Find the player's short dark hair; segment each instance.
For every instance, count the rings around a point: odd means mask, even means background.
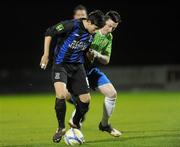
[[[73,12],[75,15],[76,11],[81,10],[85,10],[87,13],[87,11],[86,7],[80,4],[81,5],[77,5],[74,9]]]
[[[105,16],[105,20],[106,20],[110,19],[116,23],[120,23],[122,21],[121,18],[120,14],[118,12],[114,11],[110,10],[112,11],[107,12]]]
[[[102,28],[105,24],[105,20],[104,13],[103,12],[99,10],[94,10],[96,11],[92,11],[88,16],[88,20],[90,20],[92,24],[96,25],[98,28]]]

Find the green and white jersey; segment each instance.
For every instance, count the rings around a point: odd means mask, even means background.
[[[113,37],[111,33],[110,33],[106,35],[101,34],[101,32],[99,31],[95,34],[94,39],[92,43],[90,48],[95,50],[102,54],[102,55],[106,55],[110,57],[112,48],[112,41]]]
[[[111,55],[112,45],[112,41],[113,37],[111,33],[110,33],[106,35],[101,34],[101,33],[99,30],[95,35],[92,43],[90,47],[90,49],[93,49],[97,51],[103,55],[106,55],[110,57]],[[99,63],[96,59],[93,63],[89,62],[90,61],[86,58],[85,57],[85,62],[84,66],[88,74],[90,70],[91,72],[91,69],[98,66],[99,64]]]

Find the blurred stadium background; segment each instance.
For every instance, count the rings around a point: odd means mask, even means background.
[[[100,1],[94,3],[86,1],[81,3],[87,7],[89,12],[96,9],[100,9],[105,12],[111,9],[118,11],[122,18],[123,22],[114,33],[113,48],[110,65],[106,66],[102,66],[102,68],[112,80],[118,90],[128,90],[143,89],[150,90],[154,89],[161,90],[180,90],[180,60],[178,52],[177,39],[177,27],[179,23],[177,19],[177,10],[175,4],[169,3],[122,3],[120,4],[116,2],[108,3]],[[53,88],[49,87],[51,80],[50,73],[51,67],[46,71],[40,70],[39,63],[42,53],[43,48],[44,34],[46,28],[63,20],[72,18],[73,10],[74,7],[79,4],[78,2],[62,1],[58,3],[30,4],[14,4],[16,5],[3,4],[0,6],[1,23],[1,36],[3,41],[1,43],[0,66],[0,93],[19,92],[51,92]]]

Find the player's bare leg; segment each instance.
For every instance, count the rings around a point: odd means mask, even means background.
[[[53,137],[53,142],[57,143],[60,142],[60,141],[62,137],[65,133],[65,122],[66,106],[65,99],[67,95],[68,92],[66,88],[66,84],[62,82],[55,82],[54,85],[56,94],[55,109],[58,122],[58,127]]]
[[[112,114],[115,107],[116,100],[117,94],[117,93],[114,87],[111,83],[109,83],[98,87],[97,90],[102,93],[105,97],[104,103],[103,106],[103,114],[102,119],[99,125],[99,129],[102,131],[105,131],[109,133],[113,136],[116,137],[118,137],[123,134],[122,133],[116,129],[111,127],[111,126],[108,121],[109,121],[109,119]]]

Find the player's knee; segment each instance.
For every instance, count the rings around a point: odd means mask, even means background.
[[[106,94],[105,96],[111,98],[116,98],[117,96],[117,91],[114,89],[110,89]]]
[[[59,99],[65,99],[66,97],[66,93],[56,93],[56,97]]]
[[[114,89],[112,93],[112,97],[115,98],[117,97],[117,91]]]
[[[91,99],[91,97],[89,93],[87,94],[85,94],[79,95],[79,100],[80,98],[81,102],[85,103],[89,103]]]
[[[66,99],[67,96],[68,98],[69,94],[67,90],[62,90],[64,91],[60,91],[56,92],[56,97],[60,99]]]
[[[66,96],[66,100],[72,99],[71,98],[72,96],[71,95],[67,90]]]

